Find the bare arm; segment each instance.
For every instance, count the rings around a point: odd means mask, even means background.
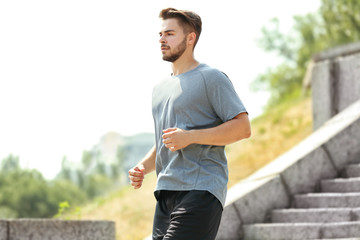
[[[251,133],[251,129],[250,124],[247,113],[240,113],[234,118],[220,125],[213,128],[197,130],[193,130],[187,131],[182,129],[176,128],[170,128],[163,131],[163,141],[166,147],[173,151],[181,149],[191,144],[196,144],[213,145],[222,146],[250,137]]]
[[[131,182],[131,185],[136,189],[140,188],[142,185],[143,180],[145,175],[155,170],[156,147],[155,145],[154,145],[151,150],[147,153],[143,160],[139,162],[136,166],[129,170],[129,178]]]

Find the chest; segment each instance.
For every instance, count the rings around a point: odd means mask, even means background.
[[[153,111],[162,111],[165,109],[179,113],[183,112],[196,111],[196,109],[205,108],[207,107],[207,100],[208,98],[204,82],[199,79],[191,79],[175,78],[171,78],[166,80],[157,86],[155,88],[153,92]]]

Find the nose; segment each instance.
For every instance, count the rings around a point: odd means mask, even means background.
[[[161,44],[166,43],[166,40],[164,39],[164,35],[160,37],[159,41]]]

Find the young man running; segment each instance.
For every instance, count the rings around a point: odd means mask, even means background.
[[[228,176],[227,161],[224,150],[225,145],[250,137],[251,133],[247,112],[230,81],[225,74],[198,61],[194,57],[194,48],[199,38],[202,27],[201,19],[195,12],[167,8],[160,11],[160,17],[163,21],[160,33],[160,44],[163,60],[172,62],[172,75],[155,86],[153,92],[152,109],[155,127],[156,144],[144,158],[141,162],[129,171],[129,176],[132,185],[136,189],[141,187],[145,175],[155,170],[157,174],[157,182],[155,193],[157,204],[154,217],[153,234],[153,240],[210,240],[215,239],[217,233],[226,196]]]

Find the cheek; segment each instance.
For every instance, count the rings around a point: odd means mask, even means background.
[[[173,37],[169,37],[167,40],[168,45],[172,47],[174,47],[178,46],[181,42],[181,40]]]
[[[173,49],[177,48],[180,44],[182,42],[176,41],[172,41],[168,42],[169,46]]]
[[[174,40],[170,38],[167,39],[167,44],[173,46],[174,44]]]
[[[167,42],[167,45],[171,48],[169,49],[174,49],[176,45],[172,42],[170,41],[171,42]]]

